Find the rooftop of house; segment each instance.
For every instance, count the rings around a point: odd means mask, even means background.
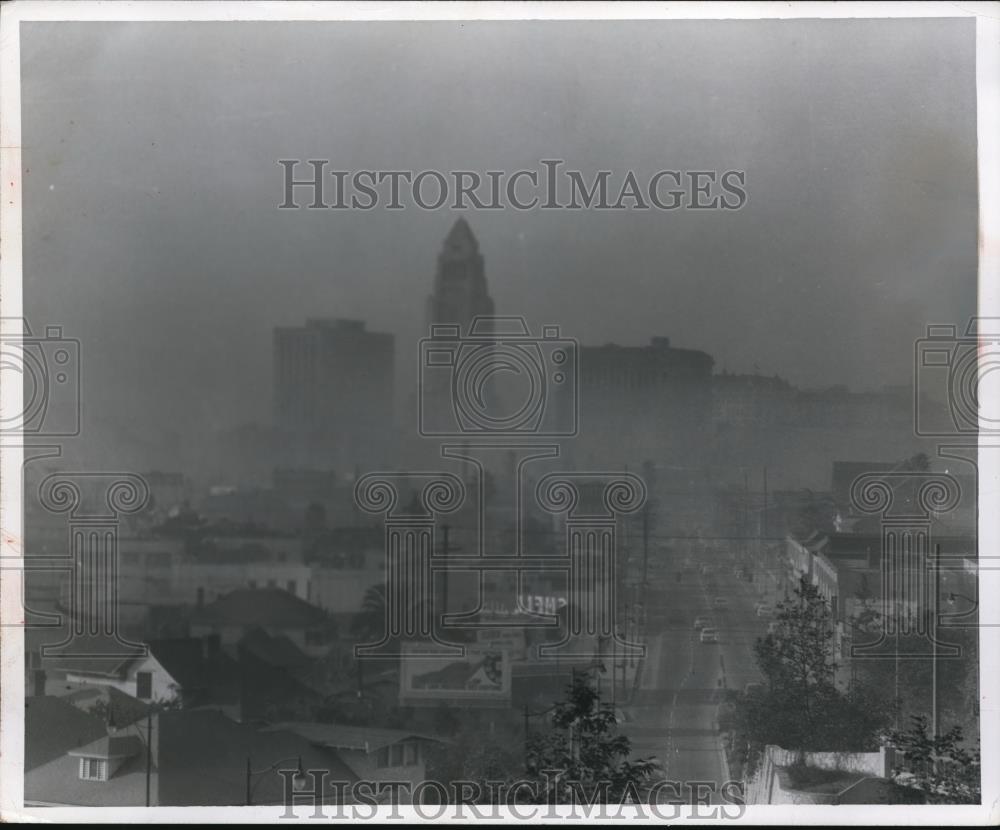
[[[261,627],[254,627],[240,640],[238,645],[240,650],[272,666],[286,668],[294,672],[305,668],[312,663],[311,659],[299,649],[292,640],[283,635],[271,636]]]
[[[46,656],[42,658],[42,665],[45,669],[60,672],[84,673],[104,676],[110,678],[123,678],[130,664],[137,659],[145,659],[149,653],[148,645],[140,643],[126,643],[112,636],[96,635],[98,636],[74,637],[55,656]]]
[[[329,620],[326,613],[321,609],[280,588],[258,588],[254,589],[237,589],[196,610],[192,617],[192,623],[207,625],[260,626],[264,628],[301,628],[321,626]]]
[[[447,739],[441,737],[414,731],[330,723],[321,723],[296,721],[275,724],[270,729],[294,732],[315,744],[341,750],[358,750],[370,753],[405,740],[421,740],[438,743],[449,743]]]
[[[814,795],[837,804],[908,804],[923,803],[925,799],[921,791],[901,785],[892,780],[862,773],[842,770],[831,770],[808,766],[794,765],[780,768],[778,772],[783,789]]]
[[[26,803],[53,805],[68,805],[89,807],[100,806],[121,807],[146,806],[146,762],[144,753],[139,751],[126,759],[107,781],[86,780],[80,777],[80,757],[64,753],[48,763],[26,773],[24,779],[24,799]]]
[[[329,771],[328,781],[354,782],[357,778],[334,751],[312,745],[307,739],[290,731],[273,729],[262,731],[246,724],[236,723],[219,712],[208,710],[177,710],[160,714],[160,803],[166,805],[244,804],[246,779],[245,774],[247,759],[255,773],[252,778],[254,804],[281,803],[283,796],[283,780],[276,770],[296,767],[300,760],[304,769],[325,769]]]
[[[298,768],[328,770],[327,781],[353,782],[358,778],[332,749],[316,746],[295,732],[273,729],[264,731],[236,722],[215,710],[166,710],[155,714],[152,725],[155,738],[150,771],[155,776],[152,790],[154,803],[163,806],[241,805],[245,803],[247,761],[252,769],[253,800],[257,805],[282,803],[285,783],[278,770]],[[91,731],[105,732],[88,741],[77,743],[67,733],[61,747],[49,747],[47,753],[51,758],[25,774],[25,799],[27,803],[90,806],[143,806],[146,802],[146,723],[136,724],[107,734],[102,719],[88,715]],[[122,761],[105,780],[81,779],[81,757]]]
[[[60,698],[85,712],[99,715],[109,724],[118,727],[124,727],[145,717],[150,708],[148,704],[112,686],[79,685]]]
[[[105,735],[81,747],[68,750],[67,754],[74,757],[94,758],[106,760],[131,758],[141,753],[144,745],[139,736],[134,734],[122,735]]]
[[[60,757],[69,749],[86,745],[106,734],[106,724],[103,718],[83,711],[64,698],[45,696],[25,698],[25,745],[24,768],[26,772]]]
[[[44,658],[42,664],[46,670],[76,674],[95,675],[111,679],[124,679],[132,669],[152,656],[182,689],[193,690],[203,687],[206,682],[206,645],[203,640],[190,637],[150,640],[131,649],[110,637],[95,638],[76,638],[60,656]],[[112,655],[117,651],[120,656],[105,656]]]

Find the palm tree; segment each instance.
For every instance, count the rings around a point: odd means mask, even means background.
[[[360,610],[351,622],[351,633],[359,639],[358,645],[377,642],[385,632],[388,584],[382,583],[371,586],[367,589],[363,597]]]

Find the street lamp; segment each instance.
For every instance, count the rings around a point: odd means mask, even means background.
[[[252,782],[252,778],[264,775],[275,770],[282,764],[297,760],[297,768],[293,777],[293,790],[298,792],[303,790],[306,784],[305,774],[302,763],[301,756],[294,756],[280,760],[268,767],[260,770],[252,770],[250,756],[246,756],[245,786],[246,792],[246,805],[251,806],[253,793],[260,781]]]

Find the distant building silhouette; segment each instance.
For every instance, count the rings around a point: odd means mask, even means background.
[[[303,327],[279,327],[274,331],[274,413],[283,467],[350,470],[389,462],[388,451],[393,429],[394,335],[367,331],[364,321],[337,319],[309,319]]]
[[[612,469],[621,469],[625,465],[637,470],[647,460],[668,461],[675,464],[698,461],[711,414],[713,358],[705,352],[673,347],[667,337],[654,337],[648,346],[605,345],[580,347],[580,424],[578,461],[585,464],[612,464]]]
[[[463,335],[468,333],[471,321],[477,316],[489,316],[494,314],[494,303],[488,292],[483,257],[479,251],[478,242],[465,219],[460,218],[455,223],[446,238],[439,256],[432,295],[427,299],[427,326],[438,324],[455,324],[460,326]]]

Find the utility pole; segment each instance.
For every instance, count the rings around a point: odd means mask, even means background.
[[[649,507],[648,502],[644,506],[642,512],[642,529],[643,551],[643,566],[642,579],[644,586],[647,580],[648,568],[649,529]]]
[[[151,775],[152,753],[153,724],[152,717],[152,706],[150,706],[147,711],[146,759],[145,782],[145,800],[147,808],[151,806]]]
[[[763,467],[763,511],[760,525],[761,527],[761,537],[766,539],[767,535],[768,494],[767,466]]]
[[[527,762],[527,758],[529,749],[529,709],[527,703],[523,707],[524,735],[524,743],[525,759]]]
[[[251,805],[251,784],[252,772],[250,755],[246,757],[245,780],[245,805]]]
[[[442,597],[441,620],[440,625],[442,636],[444,627],[444,616],[448,613],[449,584],[450,570],[446,561],[442,570]],[[444,523],[441,528],[442,532],[442,544],[440,552],[444,557],[447,557],[459,548],[452,548],[450,544],[450,525]]]
[[[749,523],[749,501],[750,497],[748,471],[744,468],[744,500],[742,518],[742,544],[747,546],[747,540],[749,533],[748,525]]]
[[[932,608],[931,628],[932,650],[932,740],[936,741],[938,732],[937,665],[938,661],[937,644],[937,633],[938,611],[940,596],[940,544],[935,544],[935,556],[933,564],[934,572],[934,600]],[[935,754],[933,765],[936,773],[937,767],[937,759]]]
[[[617,646],[616,648],[617,637],[616,632],[612,634],[611,643],[612,647],[611,658],[612,667],[611,688],[611,696],[612,712],[616,707],[617,673]]]

